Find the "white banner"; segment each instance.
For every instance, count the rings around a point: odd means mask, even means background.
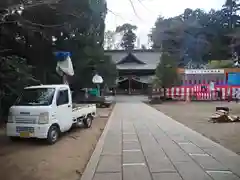
[[[224,74],[224,69],[186,69],[185,72],[185,74]]]

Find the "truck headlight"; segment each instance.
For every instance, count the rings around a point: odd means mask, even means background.
[[[9,112],[8,117],[8,123],[13,123],[13,116],[11,112]]]
[[[38,124],[48,124],[49,122],[49,113],[47,112],[43,112],[45,113],[40,113],[39,117]]]

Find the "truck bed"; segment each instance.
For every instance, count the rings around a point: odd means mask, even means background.
[[[88,115],[89,114],[95,115],[96,113],[96,105],[94,104],[73,104],[72,112],[73,116],[73,120],[74,120],[80,117],[84,117]]]
[[[74,103],[72,108],[74,112],[75,111],[78,110],[80,108],[88,107],[89,105],[93,105],[91,104],[78,104]]]

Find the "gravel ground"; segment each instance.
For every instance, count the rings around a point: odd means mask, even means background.
[[[46,145],[45,141],[39,140],[21,140],[18,142],[11,142],[4,134],[4,129],[0,129],[0,179],[5,180],[75,180],[79,180],[88,161],[102,132],[103,131],[111,111],[110,107],[105,109],[98,109],[98,117],[93,122],[91,129],[74,129],[64,134],[56,144],[51,146]]]
[[[157,109],[176,120],[194,130],[229,149],[239,154],[240,154],[240,123],[214,123],[208,122],[209,118],[215,111],[216,106],[228,106],[231,110],[231,114],[240,116],[240,105],[233,102],[230,103],[226,102],[193,102],[189,103],[181,102],[172,102],[170,103],[166,103],[159,105],[152,105]]]

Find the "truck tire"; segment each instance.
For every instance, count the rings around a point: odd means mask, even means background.
[[[51,145],[56,143],[58,139],[60,134],[60,130],[59,129],[56,125],[52,125],[49,129],[47,139],[48,144],[50,144]]]
[[[81,122],[83,122],[81,118],[78,118],[76,124],[75,122],[75,127],[78,128],[82,127],[83,123]]]
[[[112,105],[110,104],[105,104],[105,107],[108,108]]]
[[[20,138],[18,137],[12,136],[10,137],[9,137],[11,141],[15,142],[20,140]]]
[[[92,125],[93,116],[89,115],[83,120],[84,128],[90,128]]]

